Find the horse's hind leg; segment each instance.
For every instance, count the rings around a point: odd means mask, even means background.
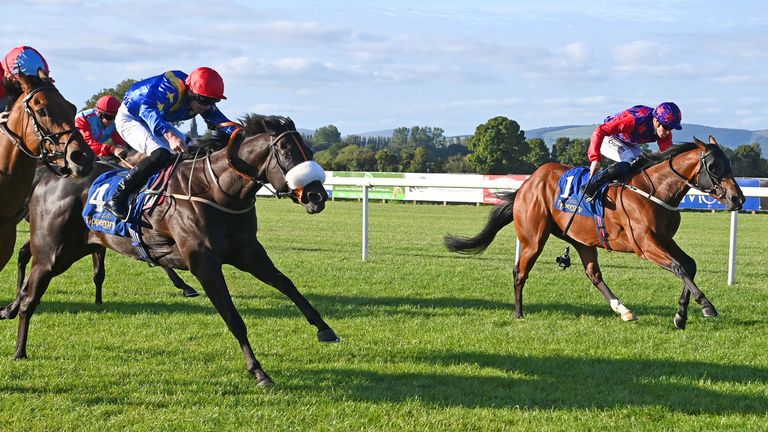
[[[95,304],[102,304],[103,302],[102,296],[103,284],[105,277],[105,262],[106,248],[101,247],[96,251],[91,254],[93,265],[93,281],[95,288]]]
[[[514,287],[515,318],[519,319],[523,318],[523,289],[530,272],[539,256],[543,250],[551,231],[551,227],[548,219],[542,217],[535,220],[527,220],[523,223],[518,224],[516,219],[515,226],[518,237],[521,244],[521,253],[517,263],[513,269]]]
[[[587,246],[575,241],[571,243],[577,251],[583,264],[586,275],[593,284],[608,301],[610,306],[613,311],[619,314],[624,321],[629,321],[636,320],[637,316],[630,310],[626,308],[610,289],[604,281],[599,266],[597,248],[593,246]]]
[[[199,296],[199,292],[184,282],[184,281],[173,269],[169,268],[163,267],[164,270],[176,288],[180,289],[185,297],[190,298]]]
[[[40,266],[36,266],[34,260],[29,276],[22,286],[20,298],[17,298],[19,323],[15,359],[22,359],[27,358],[27,349],[26,351],[30,320],[40,302],[42,296],[46,291],[54,274],[48,269],[44,269]]]
[[[339,338],[329,325],[325,322],[319,313],[299,291],[291,280],[276,268],[263,247],[257,240],[250,245],[250,250],[240,256],[239,262],[233,263],[237,268],[250,273],[263,282],[277,289],[286,296],[298,307],[309,323],[317,328],[317,337],[320,342],[340,342]]]

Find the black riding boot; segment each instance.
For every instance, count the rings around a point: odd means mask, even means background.
[[[126,174],[119,184],[115,192],[107,203],[104,204],[104,209],[112,213],[119,219],[126,220],[129,212],[129,204],[128,199],[131,194],[145,184],[148,178],[154,173],[165,166],[172,160],[173,156],[168,150],[162,149],[157,149],[151,153],[148,157],[142,160]]]
[[[589,181],[584,191],[585,198],[587,202],[593,201],[596,197],[597,193],[603,185],[620,178],[632,171],[630,163],[626,162],[617,162],[604,170],[600,171]]]

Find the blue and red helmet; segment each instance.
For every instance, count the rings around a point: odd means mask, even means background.
[[[37,50],[28,46],[18,46],[11,50],[3,59],[3,72],[7,80],[14,80],[18,78],[19,73],[32,76],[37,76],[41,74],[47,78],[50,73],[47,62]]]
[[[682,128],[681,124],[682,116],[679,108],[674,102],[663,102],[654,109],[653,114],[654,118],[664,126],[677,130],[681,130]]]

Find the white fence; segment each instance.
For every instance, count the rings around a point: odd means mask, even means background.
[[[518,189],[524,180],[524,176],[489,178],[482,178],[483,176],[442,175],[435,179],[421,173],[414,178],[353,177],[339,177],[330,173],[324,185],[333,187],[340,186],[353,186],[362,188],[362,260],[366,261],[368,254],[368,217],[369,189],[375,187],[413,187],[506,190],[512,191]],[[732,286],[735,282],[736,260],[736,247],[738,212],[732,211],[731,216],[727,284]],[[768,197],[768,188],[762,187],[741,187],[745,197]],[[707,195],[696,190],[691,190],[688,196],[703,196]],[[520,253],[519,240],[516,245],[516,263]],[[454,201],[448,197],[443,201]]]

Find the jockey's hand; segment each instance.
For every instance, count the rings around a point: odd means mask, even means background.
[[[120,148],[116,148],[115,153],[120,159],[124,159],[128,156],[128,152],[126,149]]]
[[[600,165],[600,162],[598,161],[592,161],[590,165],[590,180],[594,175],[595,173],[598,169]]]
[[[177,153],[183,152],[187,150],[186,139],[181,137],[180,137],[171,131],[169,131],[164,134],[164,137],[169,143],[171,150]]]

